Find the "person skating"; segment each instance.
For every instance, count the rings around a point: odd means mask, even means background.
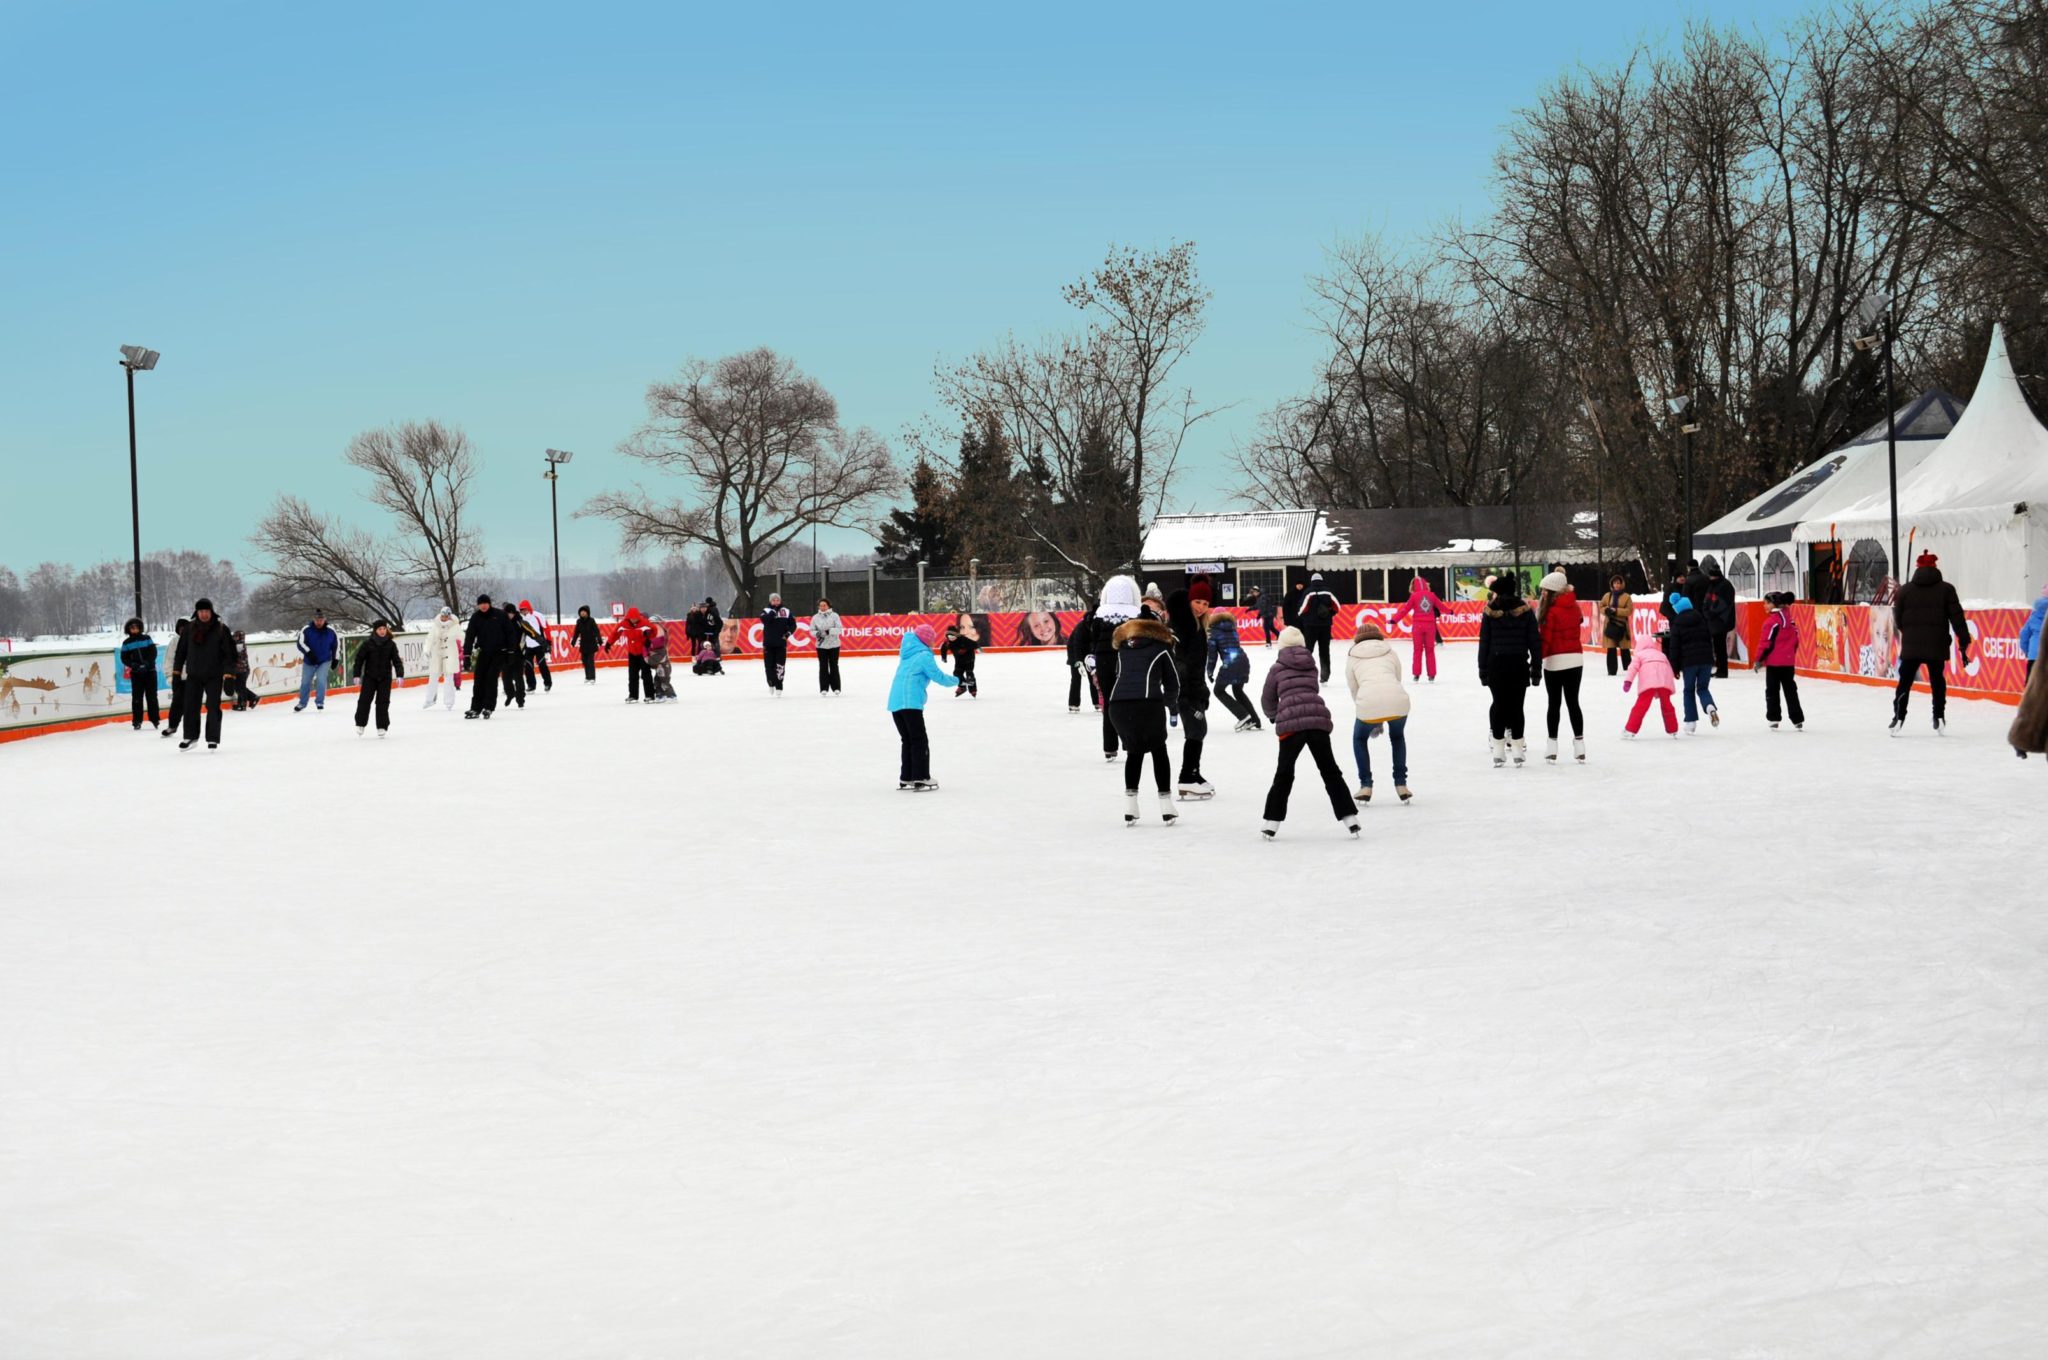
[[[2022,626],[2018,638],[2018,645],[2025,659],[2026,675],[2030,681],[2040,654],[2044,624],[2048,622],[2048,585],[2044,585],[2040,595],[2032,607],[2029,617]]]
[[[2030,754],[2048,753],[2048,666],[2035,666],[2030,669],[2027,682],[2015,717],[2008,730],[2007,741],[2019,758],[2024,759]],[[2048,600],[2048,592],[2044,592],[2043,600]]]
[[[1440,635],[1440,620],[1449,608],[1420,574],[1412,577],[1408,598],[1389,619],[1390,624],[1397,626],[1405,619],[1409,621],[1411,636],[1411,679],[1423,679],[1426,666],[1428,681],[1434,682],[1437,674],[1436,653]]]
[[[1541,634],[1534,612],[1520,596],[1519,579],[1504,573],[1493,580],[1488,604],[1481,614],[1478,642],[1479,678],[1491,695],[1489,711],[1493,767],[1505,767],[1511,751],[1516,768],[1526,761],[1525,710],[1527,690],[1542,683]]]
[[[545,618],[527,600],[521,600],[519,611],[524,641],[521,662],[523,686],[529,693],[535,690],[537,673],[540,688],[551,692],[552,680],[548,656],[549,645]]]
[[[818,609],[809,620],[818,662],[818,679],[820,694],[841,694],[840,658],[843,622],[827,598],[818,600]]]
[[[1253,610],[1259,622],[1265,649],[1274,648],[1278,631],[1276,624],[1280,604],[1275,598],[1264,594],[1259,587],[1254,586],[1248,598],[1247,607]]]
[[[1968,621],[1954,587],[1944,580],[1934,553],[1924,551],[1916,560],[1916,568],[1909,582],[1898,591],[1892,612],[1900,641],[1899,674],[1890,729],[1895,736],[1904,725],[1913,684],[1920,670],[1925,667],[1931,691],[1933,729],[1938,733],[1945,731],[1946,680],[1945,671],[1950,655],[1950,635],[1954,636],[1960,665],[1968,666],[1971,641]]]
[[[1256,708],[1244,690],[1250,679],[1250,661],[1241,641],[1236,618],[1228,607],[1211,610],[1207,624],[1208,643],[1205,670],[1216,698],[1237,720],[1234,730],[1239,732],[1261,730]]]
[[[1307,750],[1321,776],[1336,817],[1355,838],[1359,831],[1358,810],[1332,752],[1333,719],[1320,695],[1320,678],[1301,630],[1287,626],[1280,633],[1276,658],[1267,673],[1262,690],[1261,708],[1275,732],[1280,746],[1274,778],[1265,800],[1262,836],[1271,842],[1286,816],[1298,758]]]
[[[174,624],[173,659],[170,674],[171,700],[161,732],[162,737],[168,739],[177,736],[182,728],[183,713],[186,706],[189,689],[175,660],[177,652],[189,630],[190,619],[180,617]]]
[[[1155,580],[1146,584],[1141,602],[1141,613],[1160,622],[1165,622],[1165,597],[1162,589]]]
[[[708,639],[715,653],[722,658],[723,645],[721,641],[724,621],[715,600],[711,597],[706,597],[702,604],[704,636]]]
[[[596,657],[603,645],[599,627],[588,605],[578,607],[578,613],[572,636],[572,640],[580,655],[586,685],[596,685]]]
[[[1065,641],[1065,649],[1069,675],[1068,682],[1067,705],[1069,713],[1079,713],[1082,695],[1085,687],[1092,706],[1099,711],[1102,699],[1089,678],[1087,662],[1090,649],[1091,630],[1086,617],[1070,631]]]
[[[452,712],[457,706],[459,677],[461,669],[462,627],[451,606],[443,605],[428,628],[422,651],[422,674],[426,681],[423,708],[431,709],[439,702]]]
[[[758,617],[762,631],[763,671],[769,690],[778,695],[783,692],[786,672],[788,643],[795,630],[795,619],[790,610],[783,606],[780,593],[771,593],[768,604]]]
[[[1162,622],[1144,615],[1116,626],[1112,641],[1117,654],[1115,680],[1106,693],[1105,711],[1125,749],[1125,824],[1134,825],[1138,819],[1138,795],[1146,759],[1150,757],[1163,820],[1170,825],[1178,818],[1170,787],[1171,764],[1167,746],[1168,723],[1176,721],[1181,698],[1171,630]]]
[[[503,703],[506,708],[523,708],[526,685],[522,669],[525,643],[523,622],[516,608],[507,605],[497,611],[510,640],[509,649],[501,660],[498,673],[504,690]]]
[[[1174,790],[1179,799],[1200,800],[1212,798],[1215,791],[1202,772],[1201,759],[1208,729],[1207,712],[1210,695],[1206,678],[1207,641],[1206,620],[1210,612],[1210,585],[1199,577],[1184,589],[1173,590],[1166,599],[1168,625],[1173,637],[1172,651],[1179,693],[1179,719],[1183,739],[1180,767]]]
[[[1699,605],[1709,626],[1714,658],[1714,679],[1729,679],[1729,641],[1737,622],[1737,593],[1733,583],[1724,576],[1718,562],[1712,562],[1704,569],[1705,585]]]
[[[205,713],[205,738],[209,749],[217,749],[221,735],[223,685],[234,669],[235,656],[231,631],[213,612],[211,599],[202,598],[195,603],[194,614],[173,655],[173,674],[184,678],[186,689],[182,708],[183,736],[178,749],[190,749],[200,737],[202,707]]]
[[[672,667],[667,629],[662,620],[657,616],[649,620],[650,628],[647,647],[648,681],[648,701],[655,703],[673,702],[677,697],[672,682]]]
[[[314,609],[310,622],[300,631],[296,640],[302,671],[298,697],[294,712],[303,711],[311,695],[316,710],[324,710],[324,702],[329,682],[329,670],[339,654],[339,639],[334,630],[329,626],[323,609]]]
[[[1683,687],[1685,732],[1689,735],[1695,733],[1702,708],[1712,726],[1718,726],[1721,719],[1709,687],[1713,672],[1713,650],[1711,628],[1701,610],[1695,608],[1686,596],[1681,595],[1669,602],[1672,622],[1667,647]]]
[[[253,710],[258,704],[258,697],[250,687],[248,683],[252,670],[244,631],[237,629],[232,634],[236,657],[231,683],[233,698],[232,707],[234,711]]]
[[[646,653],[651,631],[637,607],[629,607],[620,622],[614,626],[608,642],[613,648],[623,644],[627,659],[629,693],[626,702],[639,703],[641,690],[648,677]]]
[[[471,671],[471,704],[465,715],[466,719],[489,719],[496,710],[500,669],[516,665],[517,633],[494,606],[490,594],[480,594],[465,629],[464,644]]]
[[[124,638],[118,649],[118,660],[130,684],[132,728],[139,732],[146,716],[152,728],[159,727],[157,645],[145,630],[141,618],[130,618],[124,626]]]
[[[1660,705],[1666,733],[1676,738],[1679,730],[1678,718],[1671,699],[1678,684],[1672,665],[1663,649],[1667,633],[1635,651],[1629,668],[1623,677],[1622,691],[1625,695],[1634,689],[1636,696],[1624,730],[1625,739],[1633,740],[1639,734],[1644,717],[1653,702]]]
[[[1308,584],[1304,581],[1297,581],[1291,585],[1279,602],[1278,621],[1282,629],[1291,627],[1299,629],[1301,618],[1301,608],[1308,591]],[[1277,634],[1275,640],[1277,645]]]
[[[1552,571],[1539,582],[1538,619],[1543,677],[1547,700],[1546,717],[1547,739],[1546,762],[1557,763],[1561,706],[1568,712],[1572,728],[1574,761],[1585,763],[1584,720],[1580,702],[1584,658],[1581,632],[1583,617],[1576,595],[1561,571]]]
[[[1359,783],[1354,797],[1361,806],[1370,802],[1374,785],[1370,757],[1370,741],[1383,729],[1388,736],[1397,796],[1403,804],[1411,801],[1405,735],[1406,723],[1411,710],[1411,699],[1402,684],[1400,662],[1378,624],[1362,623],[1345,657],[1346,683],[1354,705],[1352,747]]]
[[[1324,588],[1323,577],[1319,573],[1311,575],[1307,591],[1298,608],[1299,626],[1306,642],[1315,652],[1321,681],[1326,683],[1331,677],[1331,642],[1339,605],[1334,595]]]
[[[941,667],[933,653],[938,637],[929,624],[921,624],[901,637],[898,665],[888,693],[887,705],[900,739],[899,791],[935,791],[939,785],[931,778],[929,737],[924,718],[928,685],[938,684],[952,689],[959,682]]]
[[[723,666],[713,642],[708,639],[700,644],[692,668],[694,674],[700,676],[725,674]]]
[[[1101,705],[1101,735],[1105,761],[1113,762],[1117,756],[1119,737],[1107,710],[1107,698],[1114,685],[1119,664],[1114,639],[1116,631],[1123,623],[1141,614],[1140,592],[1135,579],[1124,574],[1106,579],[1099,596],[1098,606],[1084,624],[1089,636],[1089,648],[1085,664]]]
[[[1624,575],[1616,574],[1610,578],[1609,589],[1600,599],[1601,638],[1606,658],[1607,674],[1612,677],[1628,669],[1632,662],[1633,640],[1632,636],[1633,602]]]
[[[1752,669],[1764,671],[1766,683],[1766,718],[1770,729],[1780,728],[1782,703],[1783,716],[1788,716],[1795,730],[1803,730],[1804,716],[1797,687],[1796,670],[1799,633],[1789,609],[1795,597],[1787,592],[1775,592],[1765,597],[1772,607]]]
[[[405,673],[399,647],[392,635],[388,621],[380,618],[372,622],[370,633],[358,647],[350,670],[359,685],[354,722],[359,738],[367,729],[373,708],[378,736],[384,738],[389,728],[390,697],[395,680],[403,678]]]
[[[978,697],[978,682],[975,669],[977,654],[984,644],[970,615],[962,614],[946,629],[939,656],[953,660],[956,680],[955,697],[967,696]]]

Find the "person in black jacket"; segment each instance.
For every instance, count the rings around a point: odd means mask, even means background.
[[[143,723],[146,709],[148,721],[153,728],[159,725],[158,696],[157,646],[145,631],[141,618],[130,618],[124,626],[124,639],[118,650],[118,657],[130,684],[132,722],[133,730],[139,731]]]
[[[1307,591],[1299,605],[1297,626],[1301,629],[1306,642],[1317,658],[1320,680],[1327,684],[1331,674],[1331,640],[1339,605],[1334,595],[1324,587],[1323,577],[1318,573],[1311,575]]]
[[[1926,670],[1932,698],[1932,718],[1935,731],[1945,731],[1946,668],[1950,655],[1950,635],[1954,638],[1962,665],[1968,665],[1971,639],[1967,617],[1954,587],[1945,581],[1938,567],[1938,558],[1932,552],[1921,553],[1910,581],[1898,590],[1892,613],[1900,640],[1899,674],[1890,729],[1895,735],[1904,725],[1913,685],[1923,666]]]
[[[600,631],[588,605],[579,606],[572,639],[581,656],[586,684],[592,685],[596,684],[595,659],[602,646]]]
[[[167,739],[178,735],[181,729],[183,712],[186,703],[187,687],[182,675],[175,665],[176,655],[189,629],[190,621],[186,618],[179,618],[174,624],[173,665],[170,676],[171,684],[171,700],[160,735]]]
[[[1705,569],[1701,597],[1695,604],[1703,613],[1710,631],[1715,679],[1729,679],[1729,639],[1736,626],[1736,610],[1737,592],[1716,562]]]
[[[359,737],[366,731],[373,703],[379,738],[384,737],[389,727],[390,696],[395,678],[403,679],[404,671],[400,651],[386,620],[378,619],[372,623],[370,636],[359,646],[351,668],[352,675],[358,680],[359,690],[355,713],[355,726]]]
[[[194,615],[178,643],[173,657],[173,675],[184,680],[182,750],[191,748],[199,738],[202,705],[205,710],[205,732],[208,749],[217,749],[220,740],[223,684],[235,669],[235,648],[230,630],[213,612],[210,599],[202,598],[195,603]]]
[[[769,688],[778,695],[783,692],[786,673],[788,643],[795,630],[796,622],[792,612],[784,606],[779,593],[771,593],[768,605],[758,617],[762,629],[763,671]]]
[[[1665,650],[1681,680],[1684,694],[1685,732],[1695,733],[1700,710],[1704,710],[1712,726],[1719,726],[1720,717],[1709,686],[1713,673],[1714,649],[1711,628],[1703,610],[1695,608],[1688,597],[1682,594],[1669,601],[1671,626]]]
[[[1210,698],[1206,672],[1208,645],[1206,623],[1210,601],[1210,587],[1206,580],[1196,579],[1188,588],[1175,590],[1166,597],[1168,624],[1173,636],[1173,655],[1180,697],[1179,708],[1183,737],[1180,771],[1176,784],[1177,796],[1184,799],[1208,799],[1216,792],[1202,774],[1201,760],[1208,728],[1206,713]]]
[[[1259,587],[1254,586],[1247,598],[1246,607],[1255,610],[1261,628],[1265,648],[1270,649],[1275,645],[1279,629],[1276,623],[1280,604],[1271,597],[1264,595]]]
[[[712,597],[707,597],[703,603],[704,613],[703,621],[704,635],[711,645],[715,656],[722,656],[722,644],[723,620],[720,610]]]
[[[1181,699],[1172,631],[1164,624],[1143,615],[1116,626],[1111,639],[1118,656],[1116,675],[1104,708],[1125,748],[1126,825],[1137,822],[1138,791],[1146,758],[1151,756],[1162,819],[1170,824],[1178,818],[1170,789],[1171,763],[1166,744],[1169,719],[1176,722]]]
[[[1084,686],[1088,691],[1092,705],[1099,710],[1102,701],[1088,680],[1086,661],[1089,654],[1092,630],[1089,625],[1089,619],[1084,617],[1069,633],[1065,641],[1066,658],[1069,667],[1068,708],[1069,713],[1078,713]]]
[[[1498,769],[1506,764],[1511,742],[1514,763],[1518,768],[1526,762],[1525,703],[1528,689],[1541,683],[1540,629],[1533,609],[1521,598],[1519,580],[1505,573],[1494,580],[1488,606],[1482,611],[1478,644],[1479,677],[1492,695],[1489,713],[1493,764]]]
[[[1120,736],[1108,710],[1108,701],[1117,681],[1119,664],[1115,643],[1116,630],[1124,623],[1140,615],[1141,599],[1135,578],[1118,574],[1107,579],[1100,593],[1098,607],[1082,624],[1088,639],[1088,652],[1084,660],[1101,706],[1102,742],[1105,760],[1115,761]]]
[[[975,667],[977,653],[986,643],[976,628],[972,614],[962,613],[956,616],[956,621],[947,627],[939,653],[941,657],[950,657],[954,663],[954,673],[957,683],[953,691],[956,699],[964,693],[978,698],[978,684]]]
[[[465,719],[488,718],[496,711],[500,669],[516,670],[518,636],[500,612],[494,608],[490,595],[481,593],[465,630],[464,642],[472,673],[472,702]]]

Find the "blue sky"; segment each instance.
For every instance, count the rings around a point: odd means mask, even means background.
[[[540,455],[550,445],[579,453],[564,482],[564,565],[606,565],[615,554],[608,527],[565,517],[588,494],[643,475],[613,450],[640,419],[645,386],[686,360],[766,343],[790,355],[838,396],[844,418],[895,438],[932,408],[931,369],[1013,329],[1029,336],[1073,323],[1058,287],[1100,260],[1108,244],[1194,239],[1213,299],[1208,333],[1182,371],[1204,402],[1236,405],[1191,443],[1181,504],[1215,507],[1234,491],[1226,454],[1257,412],[1303,384],[1317,351],[1304,326],[1304,280],[1330,241],[1369,230],[1400,238],[1483,208],[1489,161],[1511,112],[1573,62],[1605,62],[1694,15],[1774,29],[1804,4],[1742,0],[1679,12],[1603,0],[1574,5],[870,7],[866,6],[78,4],[0,1],[0,564],[127,556],[126,424],[116,350],[135,342],[163,351],[162,368],[139,379],[145,549],[191,547],[247,560],[246,533],[280,489],[375,525],[339,453],[353,432],[431,416],[464,426],[483,454],[480,505],[493,558],[545,557],[548,511]]]

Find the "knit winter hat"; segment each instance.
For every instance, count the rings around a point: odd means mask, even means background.
[[[1209,603],[1212,599],[1211,587],[1205,578],[1198,578],[1188,586],[1188,594],[1191,602]]]
[[[1311,584],[1322,584],[1324,577],[1319,573],[1313,573],[1309,579]]]
[[[488,593],[480,593],[476,599],[476,604],[481,605],[489,604],[493,601]]]
[[[214,608],[212,602],[209,598],[201,598],[196,601],[194,608],[194,613],[201,611],[205,611],[212,612]]]
[[[1283,649],[1291,647],[1306,647],[1305,636],[1298,627],[1288,626],[1282,629],[1277,638],[1279,647]]]
[[[912,631],[913,635],[929,649],[936,649],[937,637],[936,632],[930,624],[919,624]]]
[[[1552,571],[1544,576],[1539,583],[1539,589],[1544,591],[1561,592],[1568,588],[1568,580],[1561,571]]]
[[[1689,612],[1693,609],[1691,601],[1683,595],[1675,595],[1670,601],[1673,614],[1677,615]]]
[[[1163,592],[1157,582],[1152,582],[1147,584],[1144,591],[1144,598],[1150,600],[1163,600]]]
[[[532,609],[530,601],[523,599],[519,602],[519,608],[523,611],[528,611]]]
[[[1127,575],[1115,575],[1107,580],[1101,590],[1096,616],[1112,623],[1126,621],[1138,615],[1140,601],[1139,589],[1134,578]]]
[[[1938,568],[1938,556],[1930,551],[1923,551],[1915,561],[1916,568]]]

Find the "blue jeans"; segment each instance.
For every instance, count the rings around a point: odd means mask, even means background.
[[[1712,664],[1686,667],[1683,671],[1683,705],[1685,722],[1692,723],[1698,720],[1700,708],[1717,708],[1708,685],[1713,674]]]
[[[1373,784],[1369,752],[1369,739],[1381,726],[1386,729],[1391,746],[1394,782],[1397,787],[1406,785],[1408,772],[1405,739],[1406,717],[1399,717],[1371,724],[1355,719],[1352,737],[1353,752],[1361,787],[1371,788]]]
[[[297,703],[297,708],[303,708],[307,703],[309,692],[317,691],[316,704],[323,708],[327,690],[331,663],[314,664],[309,661],[302,665],[302,674]]]

